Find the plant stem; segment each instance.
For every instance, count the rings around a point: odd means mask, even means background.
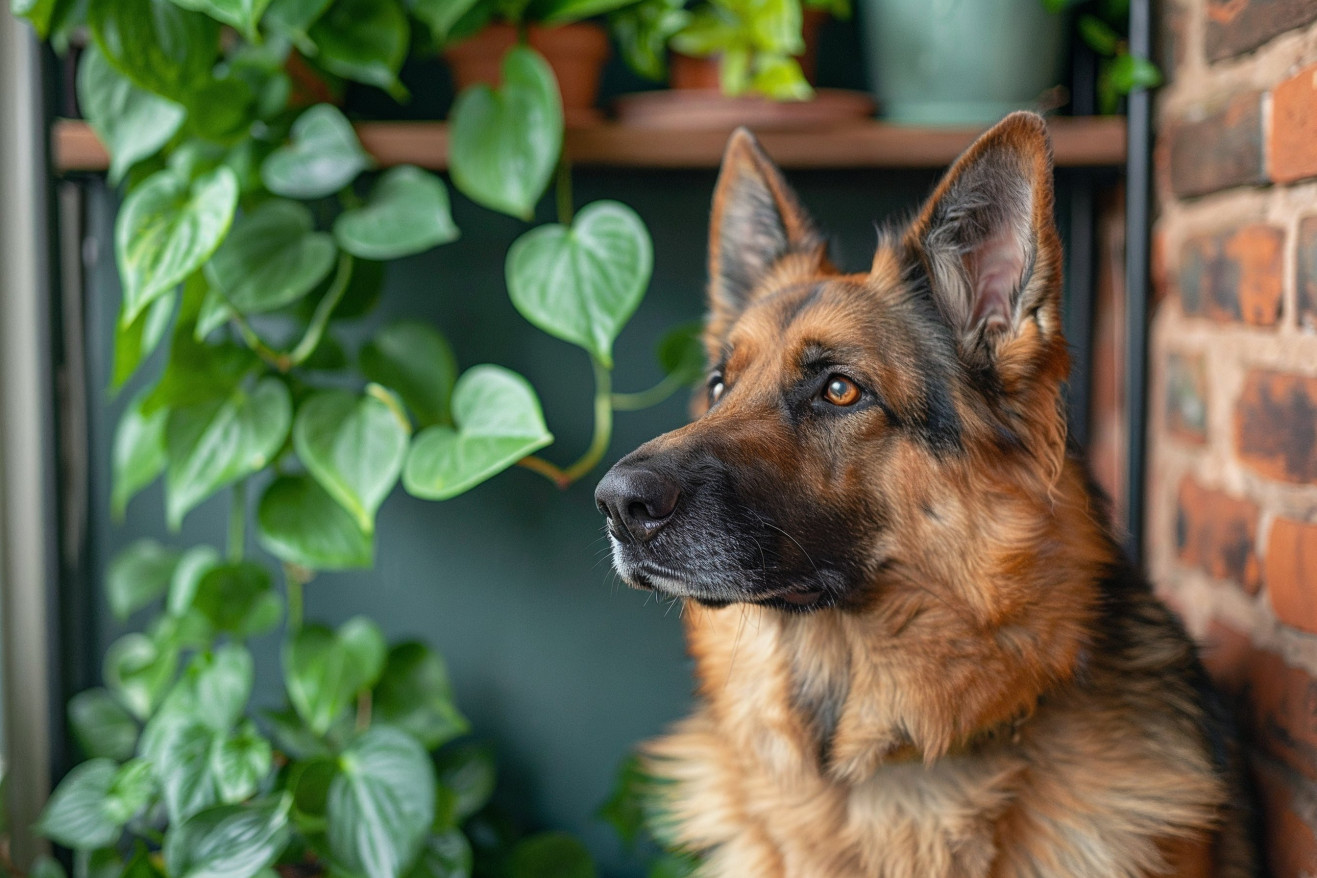
[[[571,169],[570,163],[565,156],[559,158],[557,169],[556,186],[556,203],[559,223],[565,226],[570,226],[574,217]]]
[[[631,393],[614,393],[611,397],[612,408],[616,411],[636,411],[661,403],[682,387],[683,383],[673,375],[668,375],[655,385],[645,390]]]
[[[286,563],[283,566],[285,576],[287,595],[287,630],[290,635],[295,634],[301,629],[303,621],[303,587],[308,578],[304,574],[304,568]]]
[[[246,484],[246,479],[239,479],[233,486],[231,493],[231,501],[228,531],[228,556],[230,561],[235,563],[243,560],[245,553],[246,521],[246,503],[247,499]]]
[[[358,692],[357,699],[356,722],[356,730],[360,732],[365,730],[370,727],[372,712],[372,695],[370,689],[363,689]]]
[[[599,462],[606,452],[612,434],[612,417],[611,370],[596,359],[592,358],[595,381],[594,414],[594,433],[591,444],[582,457],[566,468],[561,468],[542,458],[532,455],[517,461],[519,465],[547,478],[561,489],[565,489],[591,471]]]
[[[261,339],[241,312],[231,308],[231,319],[248,347],[253,351],[266,363],[281,373],[286,373],[292,365],[287,354],[282,353],[271,348]]]
[[[353,257],[345,252],[340,254],[336,273],[330,288],[318,305],[306,332],[295,348],[287,355],[291,366],[300,365],[314,352],[320,342],[333,311],[338,305],[346,291],[351,277],[353,266]]]

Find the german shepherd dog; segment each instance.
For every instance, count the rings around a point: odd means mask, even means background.
[[[1060,318],[1062,259],[1053,217],[1051,145],[1042,119],[1018,112],[988,131],[957,161],[907,228],[882,235],[869,272],[844,275],[830,263],[824,240],[777,170],[746,130],[732,135],[711,212],[708,408],[697,420],[640,447],[615,465],[596,488],[619,572],[630,585],[680,598],[699,683],[695,713],[644,750],[668,841],[702,859],[697,873],[708,878],[939,878],[1092,878],[1255,874],[1254,857],[1233,754],[1193,644],[1117,548],[1102,502],[1068,443],[1062,394],[1069,361]]]

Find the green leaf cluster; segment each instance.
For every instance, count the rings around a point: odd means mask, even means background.
[[[1152,60],[1131,53],[1128,46],[1129,0],[1041,0],[1050,12],[1068,15],[1072,18],[1076,31],[1085,44],[1098,55],[1097,94],[1099,112],[1111,115],[1118,112],[1121,99],[1137,89],[1152,89],[1162,84],[1163,78],[1159,67]]]
[[[105,575],[104,602],[127,628],[103,656],[103,685],[78,694],[67,705],[72,734],[87,757],[55,789],[39,827],[49,838],[77,852],[78,873],[118,878],[270,878],[275,867],[306,863],[338,878],[440,878],[595,874],[589,855],[570,837],[500,833],[498,850],[470,842],[466,831],[489,816],[496,775],[492,752],[470,742],[442,657],[420,641],[391,642],[373,621],[360,616],[333,627],[305,621],[307,586],[319,572],[371,566],[381,510],[397,486],[425,500],[453,498],[519,463],[563,486],[591,472],[608,449],[613,411],[656,402],[698,378],[700,356],[688,330],[664,342],[659,356],[666,379],[641,394],[612,394],[613,346],[645,293],[655,261],[646,224],[630,207],[605,199],[573,213],[557,84],[544,59],[526,45],[509,51],[499,87],[476,86],[454,108],[450,162],[453,185],[482,207],[528,220],[556,176],[560,221],[526,229],[493,274],[527,322],[583,351],[596,370],[592,443],[575,462],[560,467],[535,455],[553,441],[534,387],[504,365],[461,364],[441,330],[418,321],[367,322],[380,297],[387,262],[461,244],[444,179],[415,166],[378,169],[343,111],[330,103],[296,106],[290,69],[309,69],[335,87],[348,80],[405,96],[398,75],[417,29],[446,40],[478,9],[479,0],[40,0],[14,6],[49,39],[84,27],[91,39],[77,65],[78,103],[111,155],[110,180],[122,188],[114,246],[122,291],[108,395],[125,394],[113,442],[111,508],[117,520],[139,511],[143,491],[160,482],[167,525],[177,532],[195,509],[226,494],[230,525],[209,544],[180,546],[137,540],[113,559]],[[501,17],[559,22],[620,11],[635,0],[534,0],[499,4]],[[259,712],[252,704],[263,651],[252,643],[278,637],[283,704]],[[37,871],[54,878],[59,866],[44,860]]]

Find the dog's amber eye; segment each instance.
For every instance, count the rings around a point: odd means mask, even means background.
[[[721,376],[714,375],[710,380],[708,384],[708,397],[710,405],[716,403],[723,393],[725,389],[725,384]]]
[[[828,403],[838,406],[850,406],[859,401],[861,394],[859,387],[849,379],[839,375],[833,375],[829,379],[824,391],[823,397]]]

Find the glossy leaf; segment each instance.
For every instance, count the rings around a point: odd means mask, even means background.
[[[120,837],[124,820],[115,819],[118,811],[111,796],[111,790],[118,773],[118,766],[112,759],[91,759],[76,767],[59,783],[42,813],[36,828],[42,835],[66,847],[78,850],[90,850],[111,845]]]
[[[329,72],[345,78],[382,88],[400,98],[406,94],[396,76],[407,54],[410,30],[406,14],[395,0],[336,0],[309,30],[308,35],[318,48],[317,61]]]
[[[176,650],[159,645],[141,633],[130,633],[121,637],[110,645],[104,659],[104,676],[108,687],[116,693],[123,704],[136,717],[143,720],[150,716],[172,680],[176,669],[178,656]]]
[[[377,260],[388,260],[423,252],[435,246],[456,240],[459,233],[452,219],[447,191],[442,181],[436,176],[413,166],[400,166],[386,172],[373,187],[364,205],[347,211],[338,217],[334,225],[334,237],[343,249],[359,257]]]
[[[412,0],[408,4],[411,15],[427,27],[434,42],[440,45],[446,43],[454,25],[477,5],[477,0]]]
[[[202,577],[221,563],[220,555],[212,546],[198,545],[190,548],[182,554],[176,566],[168,588],[166,603],[167,612],[175,616],[180,616],[192,609],[195,596]]]
[[[131,321],[125,321],[121,309],[121,319],[115,323],[115,331],[111,386],[112,392],[121,388],[136,371],[144,359],[154,351],[163,337],[173,316],[177,300],[177,294],[171,291],[156,299],[146,310]]]
[[[403,473],[403,482],[407,492],[424,499],[447,499],[458,495],[553,441],[544,423],[539,403],[533,389],[520,375],[498,366],[482,365],[468,370],[457,382],[452,399],[452,414],[457,427],[431,426],[414,437]]]
[[[366,378],[397,392],[421,427],[450,422],[449,404],[457,375],[456,359],[446,339],[428,324],[412,321],[402,321],[382,327],[362,349],[359,356],[361,369]]]
[[[252,562],[237,562],[214,567],[199,578],[192,605],[207,618],[215,630],[229,633],[238,638],[251,637],[265,632],[277,625],[282,615],[282,601],[273,589],[270,574],[262,565]]]
[[[77,72],[78,107],[110,154],[109,180],[116,185],[134,164],[159,152],[181,127],[187,112],[182,105],[136,86],[109,63],[96,45],[92,43],[81,55]]]
[[[315,48],[306,33],[330,5],[331,0],[273,0],[268,8],[265,22],[275,32],[289,37],[299,48],[310,52]]]
[[[367,534],[373,533],[375,512],[396,483],[407,453],[407,431],[387,405],[373,396],[358,396],[341,390],[327,390],[312,395],[299,409],[293,427],[293,440],[298,456],[317,480],[336,501],[352,514],[360,529]]]
[[[417,642],[398,644],[390,650],[385,668],[374,693],[373,702],[375,716],[381,721],[404,730],[415,737],[428,752],[469,731],[469,724],[456,707],[446,667],[441,657],[424,644]]]
[[[347,186],[365,169],[370,166],[370,159],[362,148],[350,123],[337,108],[327,104],[319,104],[304,111],[293,124],[289,143],[267,157],[261,166],[261,177],[266,186],[277,195],[306,200],[328,196]]]
[[[617,202],[603,201],[590,204],[578,214],[570,228],[556,224],[543,225],[523,235],[510,248],[507,259],[507,282],[512,301],[522,315],[533,324],[552,335],[587,349],[601,364],[612,367],[612,343],[643,297],[652,273],[652,246],[644,222],[628,207]]]
[[[362,616],[347,621],[336,633],[322,626],[305,626],[285,647],[283,659],[285,682],[290,702],[314,733],[322,736],[354,700],[357,694],[373,685],[383,669],[386,652],[385,641],[377,626]]]
[[[488,802],[494,791],[496,780],[496,768],[492,750],[486,745],[475,743],[466,743],[442,751],[437,758],[437,771],[440,784],[455,793],[454,822],[461,823],[481,809]]]
[[[302,298],[327,276],[335,261],[336,248],[329,234],[314,232],[311,211],[297,202],[277,199],[266,202],[236,222],[231,232],[206,266],[207,279],[223,301],[245,314],[261,313],[281,308]]]
[[[219,49],[219,25],[206,15],[183,8],[168,0],[117,0],[88,4],[88,23],[91,35],[109,63],[141,88],[181,102],[196,89],[210,80]]]
[[[263,547],[282,560],[315,570],[337,570],[369,567],[373,562],[373,540],[359,528],[353,516],[341,506],[309,475],[278,477],[264,492],[258,508],[258,538]]]
[[[287,387],[279,379],[267,378],[259,382],[251,393],[240,392],[227,399],[212,400],[174,410],[170,413],[166,430],[166,442],[169,458],[166,476],[168,522],[176,529],[186,513],[221,487],[268,465],[287,437],[291,418],[291,402]]]
[[[414,739],[394,729],[383,726],[369,729],[349,745],[340,758],[341,773],[332,781],[327,809],[329,846],[335,857],[351,871],[372,878],[397,878],[416,860],[434,817],[435,777],[428,755]]]
[[[535,20],[549,25],[570,23],[613,12],[633,4],[636,0],[533,0],[528,7],[528,14]]]
[[[105,688],[92,688],[79,693],[71,698],[67,707],[69,722],[74,736],[84,753],[90,758],[107,758],[119,761],[127,760],[133,755],[139,732],[138,726],[126,709]]]
[[[219,22],[230,25],[244,34],[248,40],[258,41],[257,25],[271,0],[172,0],[178,5],[204,13]]]
[[[135,494],[154,481],[164,470],[166,464],[165,433],[168,411],[162,408],[148,415],[141,411],[145,394],[139,394],[128,406],[120,417],[113,440],[111,457],[112,483],[111,510],[115,520],[122,520],[128,503]]]
[[[461,830],[452,828],[444,833],[430,836],[426,841],[415,865],[406,878],[470,878],[473,867],[473,853],[469,842]]]
[[[179,558],[179,553],[152,540],[144,539],[133,543],[116,555],[109,564],[106,581],[106,596],[112,612],[121,620],[164,595]]]
[[[287,819],[289,803],[286,796],[245,805],[221,805],[199,812],[180,825],[171,827],[166,835],[163,850],[166,871],[170,878],[251,878],[275,861],[289,842]]]
[[[27,878],[67,878],[67,874],[62,865],[48,854],[41,854],[33,862],[27,873]]]
[[[150,304],[183,281],[213,253],[227,233],[236,207],[238,191],[237,179],[230,168],[220,167],[190,183],[169,171],[157,172],[132,191],[125,200],[117,220],[115,232],[117,261],[124,288],[124,321],[129,324]]]
[[[555,77],[543,58],[530,47],[520,46],[511,49],[502,61],[500,89],[481,84],[469,87],[459,95],[452,112],[450,158],[452,181],[463,193],[484,206],[528,220],[555,169],[561,150],[563,126],[561,102]]]

